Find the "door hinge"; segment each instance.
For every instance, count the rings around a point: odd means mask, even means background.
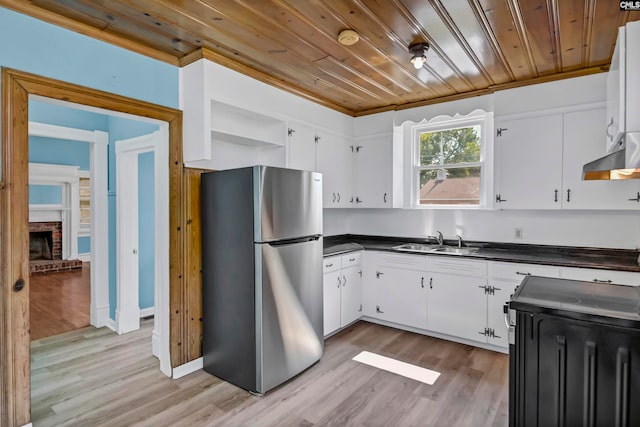
[[[316,135],[314,138],[314,140],[316,144],[320,142],[319,141],[321,140],[321,137]]]
[[[379,306],[376,306],[376,313],[379,313],[384,314],[383,310],[382,312]]]
[[[496,197],[496,202],[499,203],[508,201],[506,199],[502,199],[501,194],[497,194]]]
[[[290,137],[294,134],[292,133],[295,133],[295,130],[291,128],[288,128],[287,131],[288,136]]]
[[[377,278],[379,279],[381,275],[385,274],[384,273],[376,271],[376,278]]]
[[[496,135],[497,137],[501,137],[503,132],[503,131],[507,131],[509,129],[505,128],[497,128],[496,131]]]

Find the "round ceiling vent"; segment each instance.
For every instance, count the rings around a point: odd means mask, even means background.
[[[356,32],[352,30],[347,29],[340,32],[338,39],[339,43],[348,46],[355,44],[359,39],[359,34]]]

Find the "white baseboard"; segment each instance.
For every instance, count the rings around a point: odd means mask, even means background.
[[[86,253],[82,254],[78,254],[78,259],[84,262],[90,262],[91,260],[91,254],[89,253]]]
[[[107,326],[110,320],[109,316],[109,312],[110,306],[107,304],[96,308],[96,320],[94,326],[98,328],[105,326]]]
[[[177,379],[187,375],[203,368],[203,358],[202,357],[186,363],[177,367],[173,368],[173,374],[172,378]]]
[[[152,333],[152,355],[157,358],[159,359],[160,358],[159,354],[159,347],[160,343],[159,339],[159,335],[155,329],[154,329]]]
[[[140,318],[151,316],[154,316],[155,314],[155,307],[148,307],[150,308],[140,309]]]
[[[108,318],[104,325],[113,331],[116,332],[116,327],[115,320]]]
[[[21,427],[32,427],[32,423],[29,423],[23,426]]]

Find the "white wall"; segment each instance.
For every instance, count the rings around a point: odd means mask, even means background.
[[[348,233],[387,236],[412,237],[425,237],[441,231],[446,238],[453,238],[458,233],[468,240],[598,247],[635,249],[640,247],[640,214],[636,212],[590,211],[524,211],[520,210],[490,211],[430,209],[411,210],[407,209],[325,209],[324,218],[325,235],[331,235]],[[523,239],[514,239],[514,231],[516,227],[523,229]]]
[[[470,240],[636,249],[640,244],[640,213],[627,211],[564,211],[503,210],[403,209],[324,209],[325,236],[345,233],[408,237],[423,237],[434,234],[438,230],[451,239],[457,233]],[[441,115],[467,114],[477,108],[493,111],[496,116],[606,101],[606,74],[600,74],[501,91],[494,94],[389,113],[376,114],[355,119],[354,132],[356,136],[376,133],[394,124],[399,125],[409,120],[415,122]],[[514,239],[515,227],[523,229],[523,239]],[[604,126],[603,122],[603,155],[605,147]]]

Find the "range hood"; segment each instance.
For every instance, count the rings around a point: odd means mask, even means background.
[[[616,146],[615,150],[607,155],[583,166],[583,180],[607,180],[630,179],[640,179],[640,132],[625,133]]]

